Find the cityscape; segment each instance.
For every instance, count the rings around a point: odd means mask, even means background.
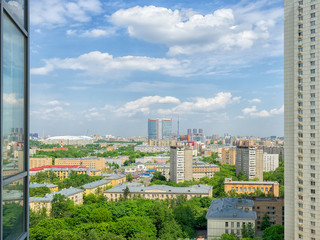
[[[0,0],[0,10],[1,136],[0,240],[81,240],[138,240],[143,239],[158,240],[320,240],[320,194],[319,97],[319,51],[318,24],[320,13],[318,0],[251,1],[241,0],[220,1],[112,0]]]

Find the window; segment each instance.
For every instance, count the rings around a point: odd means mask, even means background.
[[[310,64],[311,66],[315,66],[315,61],[311,61]]]
[[[315,85],[310,85],[310,89],[313,90],[315,90]]]
[[[311,114],[315,114],[315,109],[311,109],[310,112]]]
[[[311,53],[310,56],[310,58],[315,58],[315,53]]]
[[[315,77],[311,77],[310,80],[310,81],[314,82],[315,81]]]
[[[312,27],[313,26],[315,25],[315,21],[311,21],[310,23]],[[303,27],[303,26],[302,25],[302,27]]]
[[[311,42],[315,42],[315,37],[311,37],[310,40]]]
[[[315,178],[315,173],[311,173],[310,176],[313,178]]]
[[[311,189],[311,194],[315,194],[315,189]]]
[[[315,101],[310,101],[310,105],[313,106],[315,106]]]
[[[316,49],[315,48],[315,45],[311,45],[310,48],[312,50]]]
[[[310,96],[311,98],[315,98],[315,93],[311,93]]]
[[[315,170],[315,165],[310,165],[310,169],[313,170]]]
[[[311,5],[311,10],[314,10],[315,8],[315,4]]]
[[[316,14],[315,13],[311,13],[311,18],[314,18]]]
[[[311,117],[310,120],[311,122],[315,122],[315,117]]]
[[[312,35],[313,34],[315,33],[315,29],[312,29],[310,30]]]

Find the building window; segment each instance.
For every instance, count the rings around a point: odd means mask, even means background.
[[[315,13],[311,13],[311,18],[314,18],[316,14]]]
[[[313,26],[315,25],[315,21],[311,21],[310,23],[312,27]]]
[[[228,227],[229,226],[228,222],[225,222],[225,227]]]
[[[311,74],[315,74],[315,69],[311,69],[310,72]]]
[[[315,37],[311,37],[310,40],[311,42],[315,42]]]
[[[315,45],[311,45],[310,48],[312,50],[314,50],[316,48]]]
[[[311,34],[314,34],[315,33],[315,29],[311,29]]]

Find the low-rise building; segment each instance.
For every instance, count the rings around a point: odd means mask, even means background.
[[[170,150],[170,146],[155,146],[143,145],[139,145],[134,147],[134,151],[147,152],[169,152]]]
[[[234,181],[233,182],[231,178],[226,178],[224,184],[224,188],[226,193],[227,193],[232,190],[239,194],[248,194],[253,193],[259,189],[259,190],[265,194],[272,194],[274,198],[275,197],[279,197],[279,183],[277,182],[270,182],[250,181]]]
[[[112,184],[110,180],[107,180],[103,179],[101,180],[96,181],[86,184],[82,185],[82,187],[84,190],[84,192],[86,195],[91,194],[95,194],[100,192],[102,193],[108,186],[112,186]]]
[[[34,188],[47,187],[49,188],[51,192],[58,192],[58,185],[53,184],[49,184],[45,183],[44,184],[34,183],[30,183],[29,186],[29,188]]]
[[[212,197],[212,186],[204,185],[195,185],[187,187],[173,187],[165,185],[153,185],[146,187],[142,185],[123,184],[104,191],[104,195],[110,200],[117,200],[124,197],[124,191],[128,186],[129,191],[128,198],[138,197],[149,199],[157,199],[161,200],[170,199],[174,199],[181,195],[185,196],[189,199],[196,197]]]
[[[254,228],[255,224],[255,220],[257,219],[256,213],[253,211],[254,201],[242,198],[221,198],[212,200],[211,204],[209,208],[206,216],[207,222],[207,239],[218,238],[224,233],[231,234],[235,234],[241,238],[242,236],[241,230],[243,225],[251,224]]]
[[[126,175],[122,174],[109,174],[103,173],[99,175],[102,176],[103,176],[104,179],[109,180],[110,180],[113,187],[120,185],[126,182]]]
[[[74,201],[74,204],[78,205],[83,204],[83,190],[81,189],[71,187],[67,189],[62,189],[61,191],[48,194],[47,194],[43,197],[30,197],[29,200],[29,208],[34,211],[39,212],[42,208],[46,208],[47,214],[49,215],[51,211],[53,198],[55,194],[60,194],[73,201]]]
[[[93,168],[97,169],[102,170],[105,168],[105,158],[87,157],[83,157],[85,158],[56,158],[55,161],[55,165],[75,165],[84,166],[89,168]]]
[[[166,179],[168,181],[170,178],[170,163],[166,163],[168,164],[164,164],[157,167],[156,170],[160,172]]]
[[[272,225],[276,224],[283,225],[284,225],[284,198],[258,197],[249,198],[254,201],[254,204],[253,211],[255,211],[257,215],[256,226],[257,229],[260,229],[263,218],[265,214],[269,216],[269,220]]]
[[[52,165],[52,158],[29,158],[29,168],[33,168],[40,167],[48,165]]]
[[[200,161],[195,161],[194,163],[193,161],[192,171],[193,179],[197,180],[197,181],[204,177],[208,177],[211,178],[213,177],[215,172],[219,172],[220,171],[220,167],[219,166],[214,164],[210,164]]]

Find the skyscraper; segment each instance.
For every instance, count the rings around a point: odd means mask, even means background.
[[[28,1],[18,0],[0,0],[0,30],[1,34],[0,45],[0,51],[1,55],[0,62],[1,86],[1,138],[0,159],[0,201],[1,205],[0,212],[0,240],[15,239],[27,239],[28,231],[28,136],[28,58],[28,34],[29,30],[28,13]]]
[[[319,143],[320,127],[319,97],[320,93],[319,76],[319,68],[320,50],[319,39],[320,9],[319,1],[313,0],[285,0],[284,53],[284,85],[285,93],[284,97],[285,137],[285,224],[285,239],[289,240],[294,239],[320,240],[320,177],[319,173],[320,167],[320,147]]]
[[[172,119],[148,119],[148,139],[159,139],[170,140],[172,135]]]

